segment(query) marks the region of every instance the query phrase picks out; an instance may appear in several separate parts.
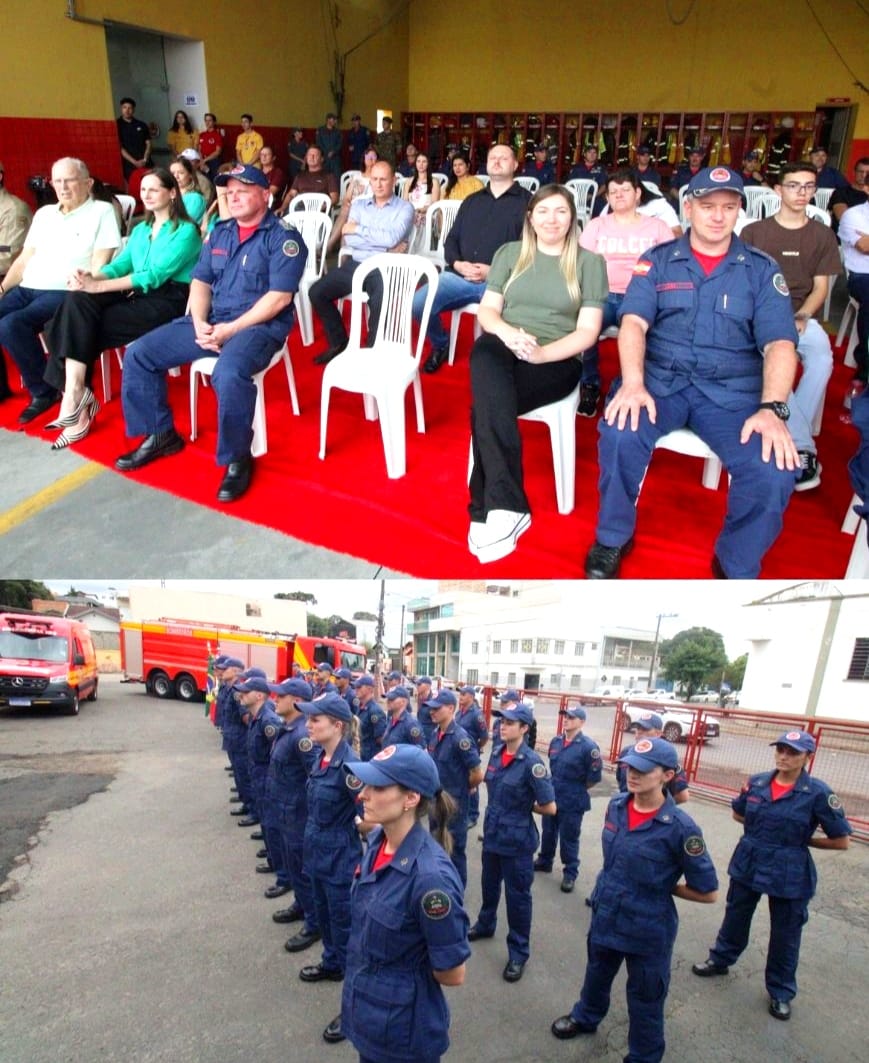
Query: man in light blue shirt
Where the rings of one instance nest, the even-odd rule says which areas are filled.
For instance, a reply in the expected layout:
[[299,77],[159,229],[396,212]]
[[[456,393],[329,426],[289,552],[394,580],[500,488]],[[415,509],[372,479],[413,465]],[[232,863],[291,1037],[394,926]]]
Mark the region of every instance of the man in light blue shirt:
[[[326,351],[314,358],[315,364],[325,365],[345,349],[348,341],[347,331],[334,301],[350,294],[353,274],[358,265],[373,255],[392,250],[404,250],[413,225],[414,209],[410,203],[394,195],[394,170],[388,162],[380,161],[373,166],[370,178],[371,195],[357,199],[351,205],[348,220],[342,228],[343,247],[351,253],[336,268],[332,269],[312,286],[309,293],[312,306],[320,319],[329,345]],[[376,335],[382,297],[382,287],[379,275],[373,272],[365,283],[369,312],[368,335]]]

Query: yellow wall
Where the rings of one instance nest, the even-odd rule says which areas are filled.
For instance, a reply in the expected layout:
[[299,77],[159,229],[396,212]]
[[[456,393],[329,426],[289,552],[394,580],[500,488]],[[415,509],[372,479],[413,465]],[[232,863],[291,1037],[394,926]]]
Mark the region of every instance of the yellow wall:
[[[581,0],[510,3],[500,0],[440,0],[436,3],[413,3],[410,12],[409,110],[556,110],[782,110],[811,111],[827,97],[847,97],[862,105],[855,136],[869,137],[869,101],[827,43],[803,0],[697,0],[684,25],[674,26],[667,17],[668,6],[678,18],[691,8],[691,0],[634,0],[628,3],[592,3]],[[865,76],[869,41],[869,19],[855,0],[813,0],[813,7],[851,69]]]
[[[259,125],[318,125],[333,104],[328,85],[332,70],[317,0],[264,0],[242,5],[226,0],[169,0],[163,3],[143,3],[139,0],[79,0],[74,7],[81,17],[110,20],[205,42],[210,109],[233,117],[243,109],[253,111]],[[26,0],[14,19],[4,18],[0,48],[3,76],[0,115],[48,118],[109,119],[118,111],[111,94],[104,32],[100,26],[78,23],[67,18],[65,0]],[[376,108],[407,109],[408,15],[403,14],[348,58],[343,125],[349,125],[349,116],[357,109],[373,127]],[[387,0],[345,0],[340,5],[342,20],[338,43],[345,52],[377,27],[383,14],[395,6]]]

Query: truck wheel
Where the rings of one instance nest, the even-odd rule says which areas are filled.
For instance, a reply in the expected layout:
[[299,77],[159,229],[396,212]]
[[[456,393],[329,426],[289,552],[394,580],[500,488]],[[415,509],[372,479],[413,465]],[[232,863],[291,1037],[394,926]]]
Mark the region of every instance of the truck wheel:
[[663,737],[671,743],[675,744],[681,739],[682,733],[680,725],[674,722],[666,724],[663,733]]
[[86,700],[93,702],[97,701],[98,693],[98,681],[95,681],[92,691],[88,695]]
[[185,702],[190,702],[198,700],[199,696],[199,690],[194,678],[188,674],[182,673],[175,678],[175,693],[176,697]]
[[71,699],[64,707],[64,714],[75,716],[79,714],[80,708],[80,702],[78,689],[75,689],[72,693]]
[[174,686],[168,675],[163,670],[157,670],[152,672],[149,678],[150,690],[156,697],[163,699],[169,699],[174,697]]

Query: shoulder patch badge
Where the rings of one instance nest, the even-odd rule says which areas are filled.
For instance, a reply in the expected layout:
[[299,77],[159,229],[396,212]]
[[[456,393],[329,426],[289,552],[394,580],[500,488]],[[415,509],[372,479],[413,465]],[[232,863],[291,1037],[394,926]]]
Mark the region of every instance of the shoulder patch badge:
[[773,277],[773,285],[776,291],[783,296],[789,297],[790,293],[789,288],[782,273],[778,272]]
[[362,781],[357,777],[351,773],[346,773],[346,784],[347,788],[354,792],[360,790],[363,785]]
[[842,803],[835,793],[830,793],[828,797],[828,804],[831,809],[836,810],[840,810],[842,807]]
[[460,740],[459,744],[459,748],[463,751],[468,751],[471,747],[471,743],[469,739],[465,738]]
[[298,744],[298,748],[303,752],[309,752],[313,747],[313,743],[310,737],[305,737],[301,738]]
[[687,855],[696,857],[701,855],[706,852],[706,848],[704,840],[701,835],[692,835],[687,838],[684,843],[684,850]]
[[653,264],[642,260],[638,260],[635,264],[632,271],[633,275],[647,275],[651,270]]
[[273,724],[267,724],[264,728],[264,734],[268,739],[274,738],[277,732],[277,727]]
[[410,730],[411,737],[415,739],[420,737],[422,733],[420,727],[413,726]]
[[293,239],[287,239],[282,246],[282,251],[285,256],[291,258],[296,257],[299,253],[299,245],[297,241]]
[[445,918],[451,912],[452,904],[449,895],[444,891],[437,889],[433,889],[426,892],[421,899],[421,906],[424,914],[428,919],[437,920]]
[[532,775],[536,778],[545,778],[547,774],[547,768],[541,763],[535,763],[532,768]]
[[592,759],[600,759],[601,754],[600,753],[599,748],[595,747],[590,751],[590,755]]

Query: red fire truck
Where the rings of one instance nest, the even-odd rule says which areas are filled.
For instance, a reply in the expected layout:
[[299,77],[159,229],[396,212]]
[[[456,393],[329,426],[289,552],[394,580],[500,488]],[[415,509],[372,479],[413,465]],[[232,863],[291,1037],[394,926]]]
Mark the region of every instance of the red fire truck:
[[366,669],[366,652],[364,647],[338,639],[301,636],[241,629],[234,626],[216,626],[205,622],[163,618],[155,621],[121,623],[121,657],[126,680],[146,683],[147,692],[161,698],[178,698],[185,701],[194,701],[206,693],[209,661],[221,654],[240,658],[246,667],[258,666],[271,678],[279,680],[291,675],[293,663],[298,663],[303,670],[314,669],[319,663],[328,662],[333,668],[346,667],[357,677]]

